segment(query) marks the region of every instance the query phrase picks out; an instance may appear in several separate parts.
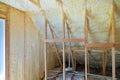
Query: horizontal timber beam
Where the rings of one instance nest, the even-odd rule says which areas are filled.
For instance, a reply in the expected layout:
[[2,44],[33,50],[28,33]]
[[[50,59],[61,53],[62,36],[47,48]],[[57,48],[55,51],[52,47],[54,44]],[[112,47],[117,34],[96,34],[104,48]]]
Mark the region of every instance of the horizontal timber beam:
[[102,48],[107,47],[113,47],[113,44],[107,43],[94,43],[92,44],[86,44],[87,47],[104,47]]
[[[92,52],[95,53],[93,52],[97,53],[95,52],[99,53],[103,53],[105,51],[103,50],[88,50],[88,52]],[[86,50],[75,49],[73,51],[72,49],[73,54],[75,52],[82,53],[80,52],[84,53],[85,51]],[[72,52],[70,51],[72,50],[67,50],[66,48],[65,53],[67,53]],[[63,50],[62,49],[58,51],[60,52],[61,54]],[[57,52],[54,50],[53,48],[53,52]]]
[[45,42],[85,42],[85,39],[81,39],[83,38],[79,39],[47,39],[43,41]]
[[95,43],[91,44],[86,44],[87,47],[104,47],[102,48],[107,47],[116,47],[120,48],[120,44],[107,43]]

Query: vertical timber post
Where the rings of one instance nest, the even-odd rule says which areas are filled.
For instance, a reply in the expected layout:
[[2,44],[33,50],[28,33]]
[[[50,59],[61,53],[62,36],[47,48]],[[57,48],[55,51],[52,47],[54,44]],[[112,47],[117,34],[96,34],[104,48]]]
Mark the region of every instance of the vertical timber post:
[[88,52],[87,47],[87,41],[88,35],[87,31],[88,33],[87,28],[88,24],[87,20],[88,22],[87,17],[87,9],[85,9],[85,26],[84,27],[85,31],[84,29],[85,33],[85,80],[87,80],[87,69],[88,68],[87,65],[88,67],[87,59],[88,61],[87,56]]
[[[65,67],[65,42],[62,43],[63,47],[63,80],[66,80],[66,76]],[[63,39],[65,39],[65,19],[63,9],[61,6],[62,10],[62,27],[63,35]]]
[[[44,42],[44,59],[45,71],[45,80],[47,80],[47,44],[48,43]],[[44,38],[46,41],[47,37],[47,20],[45,18],[45,22],[44,33]]]
[[[61,43],[63,44],[63,80],[66,80],[66,76],[65,67],[65,42]],[[63,21],[63,40],[65,37],[65,25],[64,27],[65,23],[64,25],[64,19]]]
[[[112,80],[115,80],[116,76],[115,65],[115,47],[113,45],[112,50]],[[115,13],[114,15],[115,11],[114,13],[115,9],[114,11],[114,6],[113,4],[112,17],[112,43],[115,44]],[[113,3],[114,3],[114,2],[113,1]]]

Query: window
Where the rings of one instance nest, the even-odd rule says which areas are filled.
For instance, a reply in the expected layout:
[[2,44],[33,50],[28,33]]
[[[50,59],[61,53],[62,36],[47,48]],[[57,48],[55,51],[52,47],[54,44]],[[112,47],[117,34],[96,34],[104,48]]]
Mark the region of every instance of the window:
[[4,19],[0,19],[0,80],[5,80],[5,20]]

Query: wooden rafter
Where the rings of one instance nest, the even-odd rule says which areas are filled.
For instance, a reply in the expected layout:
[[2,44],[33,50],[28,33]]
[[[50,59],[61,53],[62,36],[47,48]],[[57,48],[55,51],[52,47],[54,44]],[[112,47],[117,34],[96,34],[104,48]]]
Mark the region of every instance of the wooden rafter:
[[[104,53],[106,51],[102,50],[88,50],[89,54],[90,52],[95,53]],[[73,49],[72,48],[72,52],[80,53],[84,53],[85,51],[85,50]],[[71,50],[67,50],[66,48],[65,53],[71,52]],[[63,50],[61,50],[63,49],[59,50],[60,54]],[[54,49],[51,51],[56,52]]]
[[[57,45],[55,41],[54,43],[55,48],[56,52],[56,55],[60,65],[62,68],[62,62],[60,58],[59,51],[57,47]],[[53,40],[54,38],[54,33],[50,25],[49,26],[51,33]]]
[[[44,62],[45,66],[45,80],[47,80],[47,44],[48,43],[44,42],[44,60],[45,64]],[[45,18],[45,22],[44,33],[44,39],[47,39],[47,20]]]
[[69,39],[47,39],[43,41],[46,42],[85,42],[85,39],[79,39],[75,38],[77,39],[73,38],[74,39],[70,38],[72,39],[67,38]]
[[[115,80],[116,76],[116,71],[115,68],[116,70],[115,65],[115,47],[113,45],[112,50],[112,80]],[[115,10],[113,5],[112,16],[112,21],[111,19],[112,23],[111,21],[112,27],[112,43],[115,43]],[[114,4],[114,0],[113,1],[113,3]]]
[[[87,28],[88,24],[87,15],[87,8],[85,8],[85,23],[84,30],[85,34],[84,32],[85,36],[85,80],[89,79],[88,78],[87,76],[88,68],[88,58],[87,60],[88,56],[88,54],[87,56],[88,52],[88,49],[86,44],[88,43],[87,39],[88,41],[88,33]],[[87,6],[87,5],[86,4],[86,6]]]
[[[63,54],[63,80],[66,80],[66,76],[65,65],[66,67],[65,60],[65,42],[62,42]],[[63,7],[61,4],[62,17],[62,29],[63,39],[65,39],[65,17]]]
[[87,47],[103,47],[101,48],[108,47],[112,47],[114,45],[111,43],[112,44],[108,43],[94,43],[92,44],[87,44]]

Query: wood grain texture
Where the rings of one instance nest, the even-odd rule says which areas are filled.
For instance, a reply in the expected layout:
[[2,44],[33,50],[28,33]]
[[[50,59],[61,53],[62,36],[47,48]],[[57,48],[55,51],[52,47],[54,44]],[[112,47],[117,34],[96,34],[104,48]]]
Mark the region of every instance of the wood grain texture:
[[[0,4],[0,18],[6,19],[6,54],[6,80],[39,80],[44,77],[43,72],[44,74],[44,62],[43,53],[44,45],[42,39],[42,37],[40,32],[36,27],[29,16],[24,12],[6,5],[1,3]],[[48,69],[49,69],[55,66],[56,60],[56,59],[54,54],[48,54],[48,59],[47,63],[49,67]],[[49,47],[48,50],[50,50]]]

